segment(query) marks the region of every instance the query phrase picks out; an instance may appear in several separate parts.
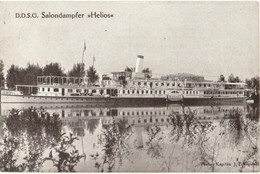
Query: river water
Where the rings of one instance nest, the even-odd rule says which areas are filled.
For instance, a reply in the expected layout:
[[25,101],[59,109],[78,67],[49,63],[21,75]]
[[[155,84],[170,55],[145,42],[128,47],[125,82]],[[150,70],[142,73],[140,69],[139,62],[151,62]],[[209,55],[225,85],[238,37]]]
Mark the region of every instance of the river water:
[[142,105],[107,105],[53,104],[45,105],[1,104],[0,130],[0,167],[1,171],[40,171],[47,172],[66,171],[89,172],[177,172],[259,172],[259,129],[259,107],[242,103],[227,103],[219,105],[198,105],[194,104],[184,105],[173,104],[169,105],[156,105],[152,106]]

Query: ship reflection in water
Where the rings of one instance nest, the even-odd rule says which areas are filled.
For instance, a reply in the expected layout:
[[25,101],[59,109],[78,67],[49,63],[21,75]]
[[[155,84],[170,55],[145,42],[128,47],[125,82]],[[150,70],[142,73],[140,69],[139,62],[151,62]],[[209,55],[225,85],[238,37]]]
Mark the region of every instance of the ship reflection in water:
[[[1,141],[0,158],[1,162],[0,167],[1,171],[54,171],[103,172],[198,172],[206,171],[221,172],[245,172],[260,171],[258,145],[259,132],[259,107],[240,104],[235,104],[200,106],[191,105],[187,106],[175,105],[146,107],[138,106],[118,106],[52,105],[34,105],[35,108],[27,109],[32,105],[9,105],[1,105],[0,134]],[[14,108],[19,110],[10,110]]]

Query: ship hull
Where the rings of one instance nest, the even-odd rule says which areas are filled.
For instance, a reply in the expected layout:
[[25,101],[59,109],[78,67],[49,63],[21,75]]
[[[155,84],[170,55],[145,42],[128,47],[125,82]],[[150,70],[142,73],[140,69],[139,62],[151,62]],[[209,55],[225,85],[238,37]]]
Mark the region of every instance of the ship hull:
[[246,97],[217,97],[213,98],[206,97],[202,98],[184,98],[183,101],[184,103],[189,104],[193,104],[195,103],[200,105],[209,104],[217,104],[234,103],[245,103],[246,101]]
[[64,96],[34,96],[14,95],[6,95],[2,94],[1,97],[1,103],[6,103],[4,104],[13,103],[82,103],[87,104],[87,103],[91,104],[96,103],[103,104],[107,104],[126,105],[124,104],[137,105],[141,104],[144,105],[162,105],[166,103],[166,99],[162,97],[163,98],[148,98],[140,97],[142,98],[134,97],[108,97],[82,96],[70,96],[72,97]]
[[105,103],[114,102],[114,100],[110,98],[98,97],[71,97],[53,96],[33,96],[15,95],[3,95],[2,93],[1,98],[1,103],[89,103],[97,102],[100,103]]
[[220,98],[184,98],[176,98],[178,99],[171,98],[170,100],[163,97],[154,98],[150,97],[107,97],[85,96],[69,96],[71,97],[65,96],[36,96],[30,95],[32,96],[18,95],[8,95],[2,94],[1,97],[1,103],[86,103],[90,103],[118,104],[116,105],[125,104],[135,105],[144,104],[151,105],[162,104],[179,102],[188,103],[206,103],[211,102],[215,103],[228,102],[245,102],[246,98],[244,97],[238,97],[230,98],[232,97]]

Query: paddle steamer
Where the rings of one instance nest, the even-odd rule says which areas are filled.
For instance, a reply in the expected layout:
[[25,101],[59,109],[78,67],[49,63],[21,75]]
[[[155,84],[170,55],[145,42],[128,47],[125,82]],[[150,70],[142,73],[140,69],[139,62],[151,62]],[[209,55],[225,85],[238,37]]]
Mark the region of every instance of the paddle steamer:
[[[103,74],[100,83],[97,85],[90,85],[87,78],[77,77],[45,76],[37,76],[37,85],[16,85],[16,90],[10,90],[6,89],[1,91],[1,103],[89,103],[95,103],[146,102],[157,103],[172,102],[207,101],[227,101],[231,102],[236,101],[244,101],[246,97],[245,94],[246,88],[245,83],[231,83],[223,81],[208,81],[203,78],[205,77],[184,74],[163,76],[155,78],[151,73],[142,73],[144,57],[139,55],[136,63],[135,72],[113,72]],[[24,88],[27,88],[27,93],[24,92]]]

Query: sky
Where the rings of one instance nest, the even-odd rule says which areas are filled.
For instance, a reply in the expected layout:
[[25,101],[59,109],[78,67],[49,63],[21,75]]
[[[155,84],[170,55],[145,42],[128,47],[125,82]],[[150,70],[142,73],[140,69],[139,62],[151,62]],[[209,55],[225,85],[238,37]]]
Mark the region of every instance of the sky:
[[[73,64],[81,62],[84,45],[86,41],[86,50],[84,56],[84,62],[87,67],[92,65],[93,56],[95,56],[95,67],[99,73],[124,70],[126,66],[134,67],[137,55],[144,55],[144,67],[148,67],[156,74],[190,73],[204,76],[208,79],[217,80],[220,74],[228,76],[232,73],[242,79],[250,78],[259,74],[259,7],[258,2],[202,2],[0,2],[0,57],[4,62],[6,72],[12,64],[25,67],[28,62],[44,66],[48,63],[59,62],[66,72],[72,68]],[[81,19],[47,19],[41,18],[41,12],[61,13],[84,13],[85,17]],[[87,14],[92,12],[101,12],[113,14],[114,18],[87,18]],[[39,19],[27,19],[15,18],[15,13],[38,13]]]

